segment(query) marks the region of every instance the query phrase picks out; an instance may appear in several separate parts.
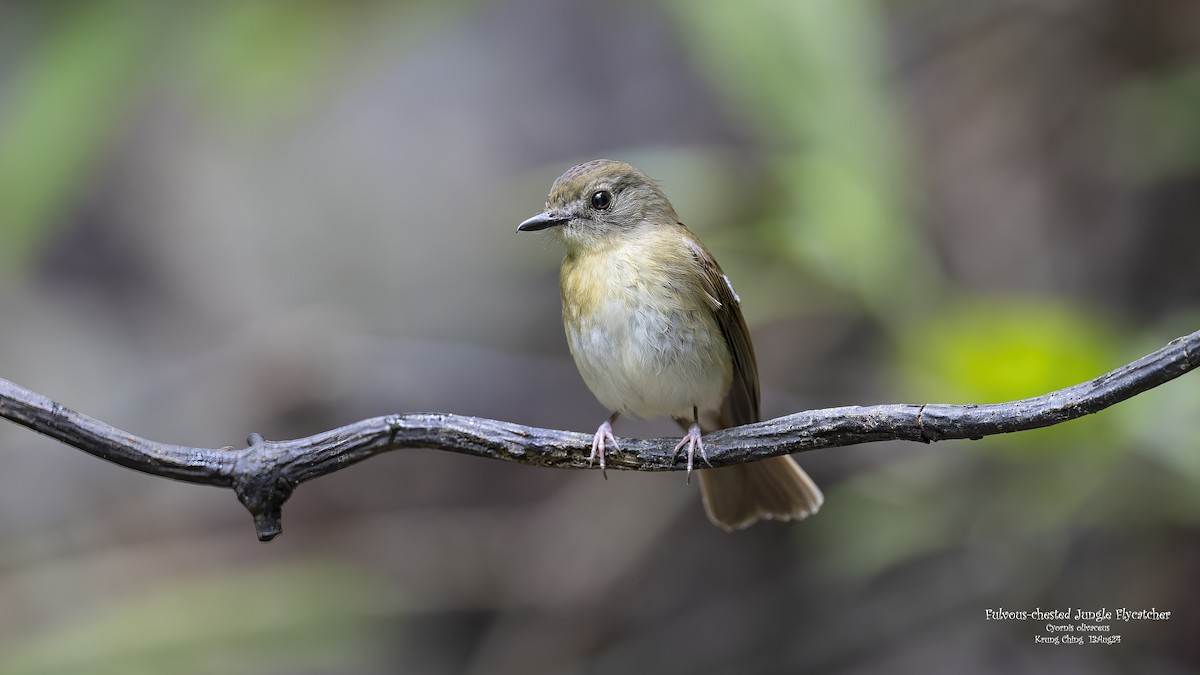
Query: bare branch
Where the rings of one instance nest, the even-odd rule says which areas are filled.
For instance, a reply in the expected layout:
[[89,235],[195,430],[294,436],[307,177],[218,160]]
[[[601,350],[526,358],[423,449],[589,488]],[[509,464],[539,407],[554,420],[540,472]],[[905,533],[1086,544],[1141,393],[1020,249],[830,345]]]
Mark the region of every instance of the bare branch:
[[[297,485],[384,452],[406,448],[430,448],[539,466],[586,468],[593,435],[532,427],[489,419],[437,413],[411,413],[372,418],[301,439],[274,442],[251,433],[244,448],[209,449],[165,444],[143,439],[66,408],[41,395],[0,378],[0,416],[103,459],[150,474],[191,482],[232,488],[253,517],[259,539],[267,542],[281,532],[281,508]],[[987,405],[909,404],[850,406],[801,412],[759,423],[713,432],[704,438],[708,457],[714,466],[731,465],[783,454],[885,440],[930,441],[977,438],[1053,425],[1093,413],[1173,379],[1200,365],[1200,331],[1171,341],[1165,348],[1090,381],[1033,398]],[[608,460],[608,468],[647,471],[680,470],[685,464],[671,460],[675,439],[620,439],[621,454]]]

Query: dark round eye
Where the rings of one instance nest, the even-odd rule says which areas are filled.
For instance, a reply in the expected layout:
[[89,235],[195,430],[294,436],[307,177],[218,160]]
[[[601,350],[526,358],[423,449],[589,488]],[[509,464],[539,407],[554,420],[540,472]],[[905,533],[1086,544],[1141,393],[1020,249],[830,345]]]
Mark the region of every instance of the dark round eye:
[[594,193],[591,198],[591,206],[597,210],[606,210],[611,205],[611,196],[609,192],[605,190],[601,190]]

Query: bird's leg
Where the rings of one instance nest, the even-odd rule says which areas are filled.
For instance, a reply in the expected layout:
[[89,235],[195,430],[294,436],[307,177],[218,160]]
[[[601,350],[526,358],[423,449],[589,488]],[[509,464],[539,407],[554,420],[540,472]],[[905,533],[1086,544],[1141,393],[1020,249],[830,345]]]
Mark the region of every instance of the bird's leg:
[[606,473],[605,459],[606,449],[606,442],[610,442],[614,450],[621,451],[613,435],[612,426],[619,416],[620,412],[613,412],[609,419],[602,423],[594,434],[591,453],[588,459],[590,468],[598,456],[603,477],[607,478]]
[[694,405],[693,410],[693,419],[685,435],[675,447],[672,454],[672,463],[683,447],[687,445],[687,481],[690,485],[690,476],[693,469],[695,455],[698,451],[703,461],[711,467],[704,449],[702,438],[702,431],[698,421],[698,410]]

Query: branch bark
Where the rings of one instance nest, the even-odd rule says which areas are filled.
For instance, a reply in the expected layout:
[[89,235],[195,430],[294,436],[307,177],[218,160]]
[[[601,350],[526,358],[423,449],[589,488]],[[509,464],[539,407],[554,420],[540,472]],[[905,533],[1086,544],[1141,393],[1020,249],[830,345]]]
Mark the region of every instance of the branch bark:
[[[410,413],[371,418],[301,439],[273,441],[251,433],[244,448],[198,448],[161,443],[144,439],[72,410],[9,381],[0,378],[0,416],[103,459],[148,474],[232,489],[253,517],[259,540],[269,541],[281,532],[281,507],[298,485],[387,451],[408,448],[430,448],[539,466],[587,469],[593,435],[532,427],[496,420],[441,413]],[[987,405],[903,404],[840,407],[801,412],[763,422],[712,432],[704,438],[711,465],[724,466],[785,454],[885,440],[928,442],[952,439],[972,439],[1048,426],[1091,414],[1171,380],[1200,365],[1200,335],[1200,331],[1176,339],[1154,353],[1087,382],[1031,398]],[[608,468],[645,471],[681,470],[685,464],[671,456],[676,439],[620,439],[621,453],[607,461]]]

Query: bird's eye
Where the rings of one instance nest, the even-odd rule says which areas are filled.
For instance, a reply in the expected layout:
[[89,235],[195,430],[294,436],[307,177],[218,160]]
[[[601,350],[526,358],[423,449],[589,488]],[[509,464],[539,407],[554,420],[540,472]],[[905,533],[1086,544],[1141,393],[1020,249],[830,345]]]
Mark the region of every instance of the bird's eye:
[[606,210],[611,205],[611,196],[609,192],[605,190],[601,190],[594,193],[591,198],[591,206],[597,210]]

